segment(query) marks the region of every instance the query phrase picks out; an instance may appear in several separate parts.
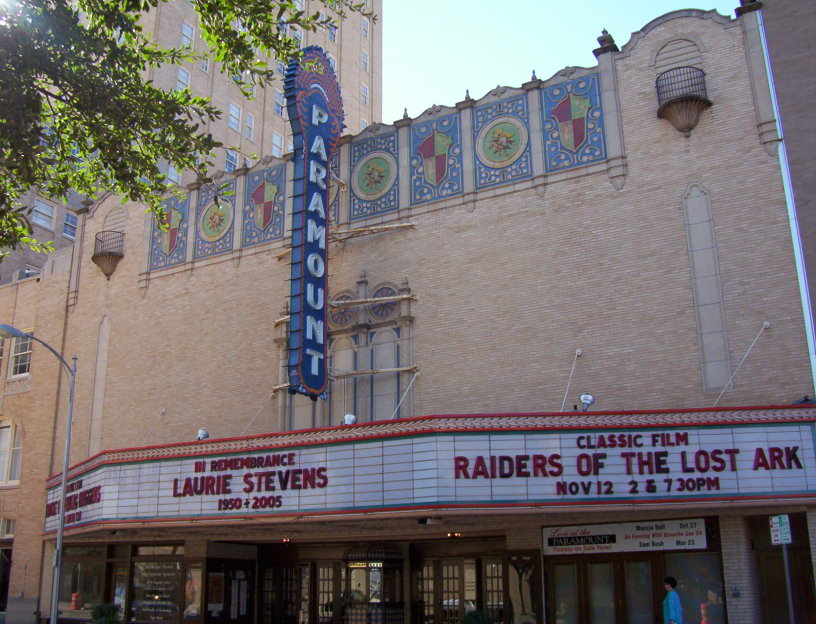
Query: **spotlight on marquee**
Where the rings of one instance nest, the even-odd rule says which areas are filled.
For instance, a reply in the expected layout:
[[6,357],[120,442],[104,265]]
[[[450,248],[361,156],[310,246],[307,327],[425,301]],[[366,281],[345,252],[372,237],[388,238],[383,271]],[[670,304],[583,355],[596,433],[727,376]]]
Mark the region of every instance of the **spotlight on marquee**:
[[581,411],[587,411],[590,406],[595,403],[595,398],[592,394],[586,393],[580,396],[580,400],[582,405]]
[[199,429],[197,433],[197,438],[199,441],[207,439],[211,436],[210,435],[207,431],[203,429]]
[[343,420],[343,424],[346,425],[351,425],[356,424],[357,420],[357,416],[351,413],[349,413],[344,415]]

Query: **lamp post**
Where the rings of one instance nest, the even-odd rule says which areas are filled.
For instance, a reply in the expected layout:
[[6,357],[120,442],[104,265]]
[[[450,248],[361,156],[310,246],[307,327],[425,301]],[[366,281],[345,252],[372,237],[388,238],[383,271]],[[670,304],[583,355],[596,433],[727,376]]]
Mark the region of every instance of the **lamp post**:
[[58,624],[58,614],[59,584],[65,524],[65,509],[67,486],[67,477],[69,466],[69,454],[70,450],[72,425],[77,356],[73,356],[71,365],[53,348],[47,343],[33,335],[22,331],[6,324],[0,324],[0,339],[11,338],[29,338],[41,344],[51,352],[70,375],[69,408],[66,427],[63,466],[61,480],[58,529],[54,556],[50,620],[52,624]]

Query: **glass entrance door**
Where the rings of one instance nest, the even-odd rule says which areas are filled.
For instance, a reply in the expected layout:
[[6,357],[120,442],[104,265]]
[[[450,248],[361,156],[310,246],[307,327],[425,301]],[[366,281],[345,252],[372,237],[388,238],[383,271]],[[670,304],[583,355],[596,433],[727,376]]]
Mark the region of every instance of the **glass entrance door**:
[[548,620],[557,624],[654,624],[656,614],[655,605],[657,589],[653,581],[653,563],[650,557],[618,555],[614,557],[588,557],[579,559],[553,558],[547,565]]

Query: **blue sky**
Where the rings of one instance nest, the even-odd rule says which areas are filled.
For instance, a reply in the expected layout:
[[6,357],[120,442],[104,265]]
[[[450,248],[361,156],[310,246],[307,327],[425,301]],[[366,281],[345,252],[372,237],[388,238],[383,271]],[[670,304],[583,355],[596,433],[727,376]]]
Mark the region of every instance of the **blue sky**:
[[607,29],[620,47],[628,41],[631,34],[655,18],[668,12],[685,8],[714,9],[732,18],[740,0],[617,0],[455,0],[383,0],[383,122],[390,123],[401,117],[405,107],[411,117],[416,117],[433,104],[450,105],[465,98],[466,88],[476,100],[497,85],[517,86],[530,79],[533,69],[539,78],[545,79],[564,67],[571,65],[590,67],[596,65],[592,50],[598,46],[596,39],[603,28]]

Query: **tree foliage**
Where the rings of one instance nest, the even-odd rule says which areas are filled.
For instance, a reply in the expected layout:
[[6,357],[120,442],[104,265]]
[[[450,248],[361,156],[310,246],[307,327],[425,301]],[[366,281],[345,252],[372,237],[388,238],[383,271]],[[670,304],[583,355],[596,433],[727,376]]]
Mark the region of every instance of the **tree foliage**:
[[[198,60],[203,54],[181,47],[162,47],[143,26],[146,16],[165,0],[0,0],[0,237],[0,248],[42,247],[32,239],[27,206],[20,205],[21,197],[32,187],[48,197],[65,198],[71,190],[93,198],[109,191],[160,213],[160,203],[170,187],[158,164],[162,160],[180,170],[192,169],[207,183],[213,150],[220,146],[206,130],[207,124],[222,114],[208,99],[185,90],[163,89],[150,82],[151,71],[166,65]],[[277,59],[286,60],[298,52],[298,43],[291,35],[290,25],[307,31],[332,26],[350,11],[370,15],[363,3],[352,0],[320,0],[325,11],[303,12],[292,0],[188,0],[199,16],[199,30],[209,58],[219,63],[222,73],[242,78],[246,95],[252,84],[262,87],[275,79],[273,67]]]

